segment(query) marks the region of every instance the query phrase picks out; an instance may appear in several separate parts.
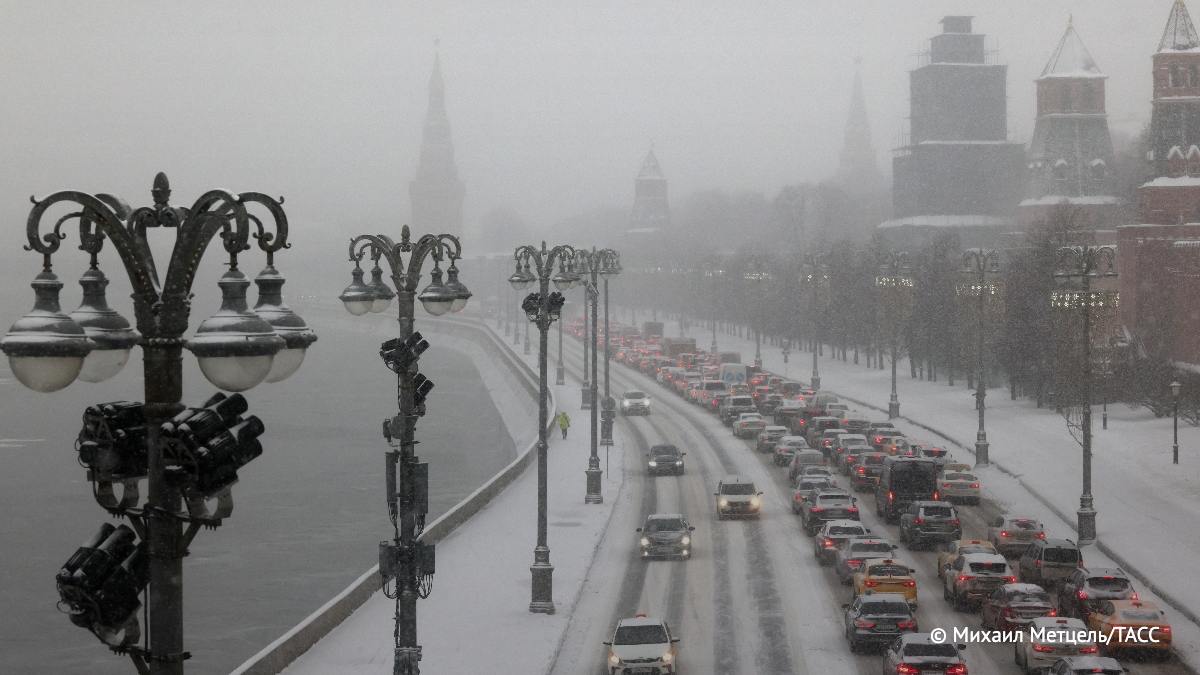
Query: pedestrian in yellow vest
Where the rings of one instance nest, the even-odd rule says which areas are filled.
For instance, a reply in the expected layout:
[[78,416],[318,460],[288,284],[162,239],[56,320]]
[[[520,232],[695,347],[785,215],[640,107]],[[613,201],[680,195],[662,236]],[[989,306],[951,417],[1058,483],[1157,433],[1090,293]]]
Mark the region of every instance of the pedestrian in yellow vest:
[[557,423],[561,431],[563,440],[567,438],[568,431],[570,424],[570,419],[565,411],[561,411],[557,414],[556,419]]

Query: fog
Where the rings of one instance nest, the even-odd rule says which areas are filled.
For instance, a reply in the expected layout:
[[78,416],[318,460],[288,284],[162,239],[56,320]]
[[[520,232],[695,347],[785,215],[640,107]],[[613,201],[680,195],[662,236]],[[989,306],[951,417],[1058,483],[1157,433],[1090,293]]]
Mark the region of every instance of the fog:
[[213,185],[286,195],[299,253],[316,258],[352,231],[395,229],[410,217],[407,187],[415,169],[435,41],[439,41],[449,115],[460,175],[466,186],[464,229],[470,234],[488,209],[509,207],[537,229],[601,205],[628,208],[637,167],[652,142],[670,182],[673,199],[706,187],[771,192],[790,182],[822,179],[836,168],[856,57],[861,59],[871,131],[882,167],[907,113],[907,72],[945,14],[970,14],[1009,67],[1009,128],[1013,139],[1028,141],[1033,121],[1033,84],[1070,16],[1101,68],[1107,73],[1110,123],[1116,135],[1135,133],[1149,118],[1149,58],[1157,43],[1171,2],[1018,0],[1005,2],[789,0],[741,4],[724,2],[325,2],[87,3],[3,1],[0,28],[0,66],[6,93],[1,122],[0,215],[3,266],[13,265],[30,194],[68,187],[123,195],[134,204],[146,203],[154,171],[168,171],[181,204]]

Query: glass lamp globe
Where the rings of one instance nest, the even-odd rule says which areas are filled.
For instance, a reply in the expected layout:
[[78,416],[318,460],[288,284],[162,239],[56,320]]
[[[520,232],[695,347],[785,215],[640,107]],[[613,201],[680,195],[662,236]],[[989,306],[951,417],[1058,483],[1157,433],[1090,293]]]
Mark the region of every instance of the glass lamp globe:
[[446,286],[442,281],[442,274],[441,269],[435,266],[431,273],[431,282],[417,297],[427,312],[434,316],[440,316],[450,311],[456,297]]
[[249,284],[244,274],[234,267],[224,274],[219,282],[223,296],[222,306],[215,314],[201,323],[194,337],[186,341],[186,346],[197,358],[201,371],[212,384],[225,391],[240,392],[251,388],[262,382],[271,371],[274,355],[285,347],[285,342],[263,318],[248,309],[245,295]]
[[371,310],[375,298],[371,290],[363,281],[363,271],[357,264],[352,271],[352,281],[338,298],[343,301],[345,307],[352,315],[359,316],[364,314]]
[[60,390],[72,383],[79,375],[86,357],[93,347],[83,328],[60,310],[59,293],[63,285],[48,267],[47,268],[37,275],[31,285],[35,292],[35,303],[32,310],[14,323],[10,330],[0,342],[0,348],[8,357],[14,376],[25,386],[36,391],[46,393]]
[[281,289],[286,279],[270,264],[256,277],[255,282],[258,288],[258,299],[253,312],[267,322],[284,341],[284,348],[275,354],[271,367],[264,381],[270,383],[281,381],[289,377],[299,369],[306,355],[307,348],[317,340],[317,336],[301,317],[283,302]]
[[83,299],[80,307],[70,314],[70,318],[80,325],[95,346],[85,359],[78,378],[86,382],[101,382],[117,374],[127,363],[132,347],[140,341],[140,334],[132,328],[127,320],[107,305],[105,289],[109,282],[101,271],[93,266],[82,275],[79,282],[83,289]]
[[390,306],[391,302],[395,295],[391,288],[383,281],[382,270],[377,264],[372,270],[372,278],[368,287],[373,295],[374,298],[371,304],[370,311],[373,313],[380,313],[386,310]]
[[522,270],[519,262],[514,272],[508,280],[514,289],[519,291],[527,289],[535,280],[534,276],[530,273],[528,269]]
[[463,310],[472,294],[462,282],[458,278],[459,271],[456,265],[452,264],[448,269],[448,278],[445,286],[455,297],[449,310],[456,313]]

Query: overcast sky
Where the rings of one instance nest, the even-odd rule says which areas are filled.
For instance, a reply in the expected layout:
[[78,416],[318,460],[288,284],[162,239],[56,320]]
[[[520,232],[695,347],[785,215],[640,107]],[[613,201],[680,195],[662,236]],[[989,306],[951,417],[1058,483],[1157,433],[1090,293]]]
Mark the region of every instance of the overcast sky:
[[[1108,78],[1108,107],[1115,132],[1135,132],[1149,116],[1150,64],[1172,0],[869,0],[688,1],[496,0],[419,2],[373,1],[88,2],[0,0],[0,68],[5,86],[1,132],[0,244],[21,238],[29,195],[66,187],[121,194],[136,205],[149,202],[150,178],[160,169],[171,175],[177,202],[188,203],[204,189],[216,186],[284,194],[295,228],[321,228],[309,242],[340,241],[353,230],[393,230],[410,215],[407,186],[415,167],[435,38],[440,46],[458,166],[465,181],[468,226],[491,206],[508,205],[539,226],[599,205],[630,203],[633,176],[652,141],[676,198],[698,189],[716,187],[773,192],[786,183],[823,178],[836,167],[855,58],[861,57],[871,128],[882,165],[907,111],[907,73],[944,14],[970,14],[1009,66],[1009,125],[1012,138],[1028,142],[1033,123],[1033,84],[1073,12],[1077,29]],[[0,264],[17,259],[6,246]]]

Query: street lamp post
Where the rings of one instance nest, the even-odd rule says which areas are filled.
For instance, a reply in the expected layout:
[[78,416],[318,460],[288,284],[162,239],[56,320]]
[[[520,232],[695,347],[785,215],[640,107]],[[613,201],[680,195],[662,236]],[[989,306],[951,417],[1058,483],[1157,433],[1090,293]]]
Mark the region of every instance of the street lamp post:
[[821,256],[814,253],[804,256],[804,271],[802,275],[803,280],[807,283],[811,292],[810,297],[810,322],[813,334],[812,355],[812,369],[810,386],[815,390],[819,390],[821,386],[817,345],[819,340],[818,327],[818,317],[821,313],[819,305],[820,290],[823,286],[827,286],[829,281],[828,272]]
[[1178,421],[1179,409],[1179,400],[1182,384],[1177,381],[1172,381],[1169,386],[1172,393],[1173,399],[1173,451],[1172,456],[1174,465],[1179,463]]
[[962,273],[972,279],[970,283],[959,285],[960,296],[975,296],[977,300],[976,381],[976,407],[978,414],[978,428],[975,446],[976,466],[987,466],[989,462],[989,447],[985,426],[985,399],[986,395],[984,358],[985,304],[988,297],[996,294],[996,285],[988,281],[988,276],[1000,273],[1000,255],[996,249],[973,248],[965,251],[962,258]]
[[[597,404],[598,394],[598,304],[600,291],[599,286],[600,279],[616,274],[620,269],[618,253],[612,249],[586,249],[578,246],[575,251],[572,270],[578,275],[585,290],[585,297],[588,303],[585,307],[585,312],[590,311],[591,333],[585,335],[585,346],[590,339],[592,359],[589,365],[585,358],[584,369],[591,369],[590,399],[592,403],[590,413],[590,450],[586,475],[585,503],[598,504],[603,502],[601,487],[601,470],[599,465],[597,429],[599,408]],[[615,412],[608,398],[606,378],[606,396],[603,405],[611,425],[611,416]],[[607,346],[608,339],[606,318],[605,341]],[[606,345],[606,375],[608,349]]]
[[615,403],[610,393],[610,378],[611,340],[609,332],[609,281],[611,277],[620,273],[619,253],[612,251],[612,260],[601,268],[604,287],[604,345],[605,349],[604,382],[604,414],[601,421],[601,444],[607,446],[613,446],[612,431],[615,415]]
[[[551,614],[555,612],[553,597],[553,567],[550,562],[550,551],[547,541],[547,496],[548,492],[547,459],[548,398],[549,394],[547,379],[548,362],[548,332],[551,322],[560,319],[564,299],[561,292],[551,292],[549,286],[552,280],[558,291],[570,290],[578,281],[578,276],[568,269],[575,253],[574,249],[567,245],[560,245],[548,250],[543,240],[540,249],[530,245],[519,246],[514,253],[516,268],[509,281],[518,291],[528,289],[534,282],[538,282],[538,290],[528,295],[521,304],[527,318],[538,326],[539,334],[538,370],[539,374],[539,412],[537,454],[538,469],[537,542],[534,551],[534,561],[530,568],[532,584],[529,612]],[[553,272],[557,263],[558,273]]]
[[[88,469],[95,499],[110,515],[128,518],[131,526],[103,524],[99,533],[72,556],[56,579],[61,602],[75,624],[88,629],[115,652],[129,655],[140,674],[181,675],[189,653],[183,650],[183,558],[200,527],[217,527],[233,510],[231,487],[238,469],[261,454],[262,423],[255,416],[241,417],[248,407],[241,394],[216,394],[201,409],[182,406],[182,349],[192,350],[206,379],[223,391],[238,392],[287,378],[298,369],[315,335],[282,300],[283,277],[273,267],[273,253],[289,246],[287,220],[280,201],[255,192],[237,194],[211,189],[188,208],[169,205],[171,189],[164,173],[158,173],[152,188],[154,206],[134,209],[114,195],[61,191],[35,201],[27,221],[27,248],[43,255],[43,269],[32,284],[37,298],[33,311],[17,321],[0,343],[19,382],[39,392],[57,391],[77,379],[98,383],[116,374],[125,364],[134,344],[143,347],[145,403],[120,401],[88,407],[78,441],[79,461]],[[228,256],[228,269],[218,282],[224,298],[219,312],[201,323],[192,339],[184,339],[190,314],[193,282],[204,251],[218,235]],[[65,237],[63,226],[78,222],[80,247],[91,259],[82,279],[83,305],[69,316],[60,312],[59,295],[62,285],[52,271],[51,259]],[[106,239],[112,243],[130,279],[137,331],[106,303],[104,291],[108,281],[96,262]],[[260,297],[253,311],[246,304],[247,279],[238,268],[238,255],[249,248],[253,236],[268,262],[256,280]],[[148,231],[162,228],[176,232],[172,256],[161,277],[149,243]],[[145,588],[149,634],[142,645],[138,611]],[[40,234],[43,219],[51,209],[72,209],[57,219],[51,232]],[[249,208],[255,206],[267,209],[274,233]],[[141,503],[139,482],[147,480],[147,502]],[[113,490],[115,482],[123,486],[120,501]]]
[[718,351],[717,331],[718,325],[716,300],[717,296],[717,291],[724,275],[724,270],[719,268],[714,269],[714,265],[719,264],[718,259],[711,259],[704,272],[705,277],[710,280],[712,292],[709,297],[711,325],[711,338],[710,353],[715,355]]
[[761,331],[764,323],[763,314],[765,304],[762,297],[763,283],[771,278],[767,263],[763,258],[753,257],[748,262],[748,269],[744,272],[743,276],[746,281],[753,282],[756,290],[755,305],[755,353],[754,366],[757,370],[762,368],[761,349]]
[[557,321],[558,327],[558,345],[556,371],[556,385],[560,386],[565,384],[565,367],[563,359],[563,321]]
[[581,409],[589,409],[592,405],[592,390],[590,386],[589,364],[590,364],[589,356],[590,352],[589,338],[590,334],[589,329],[592,323],[588,318],[589,308],[587,293],[585,290],[585,300],[583,306],[583,332],[582,336],[583,348],[583,362],[581,392]]
[[1058,248],[1054,277],[1065,281],[1078,280],[1083,291],[1054,291],[1051,297],[1051,307],[1079,311],[1082,319],[1082,418],[1081,422],[1082,470],[1082,489],[1077,517],[1077,534],[1081,543],[1090,543],[1096,540],[1096,514],[1092,489],[1092,427],[1091,418],[1092,396],[1092,349],[1091,320],[1092,310],[1116,307],[1119,297],[1115,291],[1091,291],[1092,278],[1113,278],[1117,276],[1115,246],[1071,246]]
[[[879,258],[879,274],[876,278],[876,287],[882,290],[889,290],[894,293],[905,293],[914,287],[907,251],[883,251]],[[900,406],[897,390],[898,333],[903,317],[903,311],[906,307],[899,306],[907,298],[896,298],[887,304],[887,315],[889,319],[886,328],[889,334],[891,365],[891,388],[888,409],[889,420],[900,416]]]
[[[458,279],[457,261],[461,258],[461,242],[451,234],[425,235],[412,242],[409,226],[404,225],[399,243],[384,235],[357,235],[349,241],[349,260],[354,263],[353,283],[340,296],[349,312],[360,315],[363,303],[369,303],[369,312],[385,312],[394,296],[397,301],[398,336],[383,343],[379,352],[386,366],[397,375],[397,414],[383,423],[383,434],[391,449],[385,453],[385,481],[387,510],[393,527],[393,540],[379,543],[380,573],[385,595],[395,601],[395,618],[393,675],[417,675],[422,654],[417,638],[417,598],[428,598],[434,566],[434,546],[420,541],[428,508],[428,466],[414,454],[416,420],[425,414],[425,398],[435,384],[417,371],[419,357],[430,345],[414,328],[415,300],[420,300],[426,311],[435,316],[463,310],[471,294]],[[368,256],[374,261],[373,280],[365,292],[357,286],[361,261]],[[425,260],[433,260],[430,285],[417,294]],[[387,261],[395,293],[383,282],[379,260]],[[448,261],[447,282],[442,282],[442,261]]]

